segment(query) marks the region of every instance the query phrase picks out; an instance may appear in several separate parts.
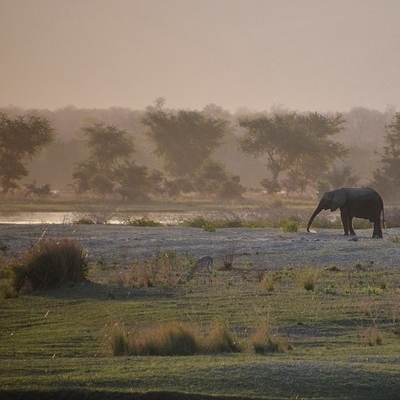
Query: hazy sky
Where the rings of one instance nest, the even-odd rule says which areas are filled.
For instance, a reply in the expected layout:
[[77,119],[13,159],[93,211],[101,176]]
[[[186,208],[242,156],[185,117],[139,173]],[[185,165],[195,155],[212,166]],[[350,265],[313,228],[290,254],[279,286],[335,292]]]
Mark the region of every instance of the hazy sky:
[[55,109],[69,105],[88,108],[126,107],[142,110],[159,97],[166,98],[166,107],[200,109],[212,102],[233,112],[242,106],[257,111],[279,106],[292,110],[343,111],[360,106],[384,111],[387,106],[400,106],[400,0],[0,0],[0,106]]

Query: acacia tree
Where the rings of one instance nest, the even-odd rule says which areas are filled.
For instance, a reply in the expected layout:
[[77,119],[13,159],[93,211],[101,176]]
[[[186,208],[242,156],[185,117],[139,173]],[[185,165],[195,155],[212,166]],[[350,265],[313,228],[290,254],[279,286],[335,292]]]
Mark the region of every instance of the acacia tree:
[[142,120],[143,124],[148,127],[147,135],[155,145],[155,154],[163,160],[165,168],[172,176],[177,177],[191,176],[209,159],[216,147],[220,145],[228,122],[224,119],[213,117],[207,112],[203,112],[187,110],[179,110],[176,112],[167,112],[162,109],[162,104],[158,103],[155,107],[148,107],[145,115]]
[[89,157],[85,160],[77,164],[73,173],[73,177],[77,183],[78,187],[78,192],[83,192],[91,190],[99,194],[106,194],[112,192],[118,177],[117,171],[120,171],[122,164],[129,164],[130,159],[134,152],[134,146],[132,137],[125,131],[118,129],[115,125],[94,124],[96,125],[85,127],[83,130],[90,152]]
[[47,119],[35,116],[19,116],[12,118],[8,117],[5,113],[0,113],[0,181],[3,193],[6,194],[11,190],[20,187],[16,182],[28,175],[28,171],[25,165],[26,162],[54,140],[54,133]]
[[400,114],[398,111],[394,116],[391,124],[387,125],[384,141],[383,153],[380,161],[382,166],[373,172],[373,180],[372,185],[384,194],[388,196],[398,196],[400,189]]
[[264,179],[261,183],[270,193],[280,189],[279,176],[284,171],[290,172],[289,177],[296,178],[295,182],[303,187],[317,178],[318,173],[324,171],[333,160],[346,154],[345,147],[329,138],[340,131],[343,121],[340,114],[332,117],[328,116],[323,116],[317,113],[310,113],[303,115],[291,112],[289,113],[275,113],[270,116],[263,114],[241,117],[238,121],[240,126],[247,130],[239,142],[241,150],[246,154],[256,157],[264,157],[266,166],[272,175],[272,180]]

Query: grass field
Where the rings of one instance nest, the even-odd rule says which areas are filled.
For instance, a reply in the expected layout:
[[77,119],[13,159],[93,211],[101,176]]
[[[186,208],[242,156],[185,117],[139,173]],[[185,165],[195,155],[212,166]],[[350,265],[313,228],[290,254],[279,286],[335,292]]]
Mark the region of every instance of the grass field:
[[[168,248],[157,258],[137,260],[112,248],[113,256],[107,259],[96,255],[90,259],[88,282],[68,285],[63,287],[0,300],[0,398],[13,398],[162,399],[240,398],[246,399],[400,399],[400,273],[394,259],[388,264],[367,261],[377,253],[393,253],[397,258],[399,243],[395,234],[378,241],[369,239],[370,232],[360,232],[359,242],[351,242],[338,235],[338,239],[318,237],[316,242],[307,242],[303,233],[285,233],[278,229],[270,229],[268,233],[285,244],[272,249],[276,258],[281,250],[281,262],[272,269],[265,253],[246,244],[247,233],[237,239],[248,253],[228,268],[218,261],[211,276],[191,275],[194,256]],[[128,351],[116,357],[114,344],[116,335],[164,335],[163,327],[176,323],[183,324],[206,333],[217,323],[227,329],[240,351],[224,351],[181,356],[134,355]],[[260,327],[266,327],[269,338],[291,344],[278,351],[268,348],[261,355],[254,350],[255,335]],[[304,255],[297,243],[315,246],[315,261]],[[285,264],[287,254],[298,251],[298,263]],[[203,233],[208,235],[214,246],[218,246],[218,231]],[[18,235],[18,227],[9,227],[1,233]],[[334,264],[320,261],[336,258],[345,261]],[[146,228],[162,235],[163,228]],[[181,228],[184,235],[189,237],[188,228]],[[116,227],[110,227],[110,232],[116,237]]]

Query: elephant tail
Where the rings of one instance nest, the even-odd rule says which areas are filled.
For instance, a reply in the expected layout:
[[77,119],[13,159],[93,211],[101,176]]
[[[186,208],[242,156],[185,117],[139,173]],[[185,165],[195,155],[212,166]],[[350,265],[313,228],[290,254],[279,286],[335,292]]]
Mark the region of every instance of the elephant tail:
[[386,228],[386,224],[384,212],[384,208],[382,204],[382,212],[381,210],[382,216],[382,226],[385,230]]

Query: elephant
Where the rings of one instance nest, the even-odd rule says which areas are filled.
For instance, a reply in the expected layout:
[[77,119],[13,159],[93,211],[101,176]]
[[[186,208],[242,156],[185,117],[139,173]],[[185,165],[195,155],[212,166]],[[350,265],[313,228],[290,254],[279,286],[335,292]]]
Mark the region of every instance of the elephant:
[[330,209],[332,212],[340,208],[341,218],[344,230],[344,235],[355,235],[352,223],[353,217],[366,219],[373,223],[374,226],[372,238],[382,238],[381,217],[382,213],[382,226],[385,227],[384,210],[383,200],[379,194],[372,188],[341,188],[331,191],[325,192],[310,219],[307,225],[307,232],[310,232],[310,227],[315,217],[323,210]]

